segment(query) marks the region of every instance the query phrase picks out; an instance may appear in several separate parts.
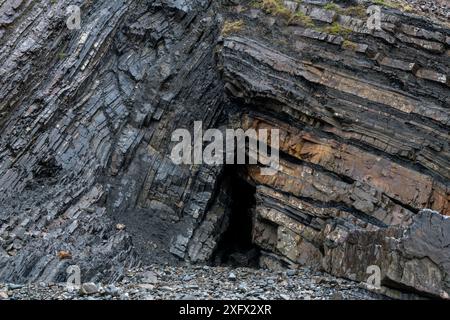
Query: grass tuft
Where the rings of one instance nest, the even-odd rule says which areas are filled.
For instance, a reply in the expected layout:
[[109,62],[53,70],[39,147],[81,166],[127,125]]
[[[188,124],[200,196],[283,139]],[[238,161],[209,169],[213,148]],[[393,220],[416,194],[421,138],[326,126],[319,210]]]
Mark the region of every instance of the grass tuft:
[[221,33],[223,36],[227,36],[233,33],[234,33],[238,32],[242,30],[245,24],[243,20],[239,20],[237,21],[225,21]]
[[358,5],[354,6],[351,6],[344,9],[342,13],[346,15],[353,16],[361,18],[363,18],[367,17],[366,7],[365,7],[362,5]]
[[338,5],[333,2],[329,2],[331,3],[327,3],[323,8],[327,10],[330,10],[338,12],[342,9],[338,6]]
[[330,26],[325,27],[323,31],[335,35],[346,35],[353,31],[352,30],[341,25],[337,22],[335,22]]
[[358,48],[358,44],[357,44],[353,42],[348,40],[344,40],[342,44],[342,47],[345,49],[353,50],[354,51]]
[[259,8],[263,10],[265,12],[269,14],[283,17],[287,19],[290,19],[293,14],[284,4],[282,0],[261,0],[256,2],[255,2],[254,6]]
[[302,12],[295,12],[297,13],[293,14],[289,20],[289,24],[298,24],[307,27],[314,27],[315,25],[311,17],[308,16]]

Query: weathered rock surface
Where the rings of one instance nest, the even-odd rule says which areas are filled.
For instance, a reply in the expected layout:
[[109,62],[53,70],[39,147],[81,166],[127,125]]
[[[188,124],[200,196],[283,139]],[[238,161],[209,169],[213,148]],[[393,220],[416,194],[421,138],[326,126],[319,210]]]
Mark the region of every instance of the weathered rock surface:
[[432,297],[438,297],[449,299],[450,285],[449,270],[450,254],[449,245],[450,219],[430,210],[425,210],[414,216],[412,225],[408,228],[392,227],[374,231],[350,230],[340,226],[335,226],[326,237],[325,244],[325,250],[324,269],[333,274],[362,281],[367,278],[367,271],[362,266],[378,265],[381,271],[381,283],[386,288],[379,288],[382,292],[402,298],[398,291],[409,291],[426,294]]
[[[252,213],[252,242],[262,250],[261,265],[274,268],[279,265],[320,267],[333,274],[359,281],[367,280],[366,267],[377,264],[382,272],[382,285],[389,290],[449,298],[449,222],[442,215],[450,215],[450,79],[450,29],[439,12],[432,19],[391,8],[383,8],[382,31],[370,31],[359,12],[370,4],[364,1],[335,1],[341,8],[324,8],[325,1],[285,1],[281,13],[250,1],[172,0],[75,1],[82,9],[81,30],[66,29],[66,8],[74,1],[25,1],[5,0],[0,7],[0,282],[64,281],[68,265],[79,265],[85,281],[113,281],[121,277],[125,269],[144,263],[163,262],[206,262],[212,259],[233,214]],[[261,176],[260,165],[238,167],[239,178],[254,186],[254,205],[232,213],[231,184],[223,166],[193,165],[176,166],[170,159],[171,135],[176,128],[193,128],[194,121],[203,121],[203,127],[279,128],[281,137],[279,171],[273,176]],[[421,211],[426,207],[440,213]]]

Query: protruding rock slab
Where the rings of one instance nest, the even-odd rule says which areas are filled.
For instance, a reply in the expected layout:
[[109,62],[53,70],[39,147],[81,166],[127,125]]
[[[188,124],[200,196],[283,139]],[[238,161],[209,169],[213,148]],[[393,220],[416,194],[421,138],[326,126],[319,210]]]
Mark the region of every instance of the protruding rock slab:
[[423,210],[414,216],[412,224],[406,227],[391,227],[374,231],[356,230],[345,230],[337,225],[333,226],[325,241],[325,257],[322,264],[325,270],[335,275],[345,277],[364,282],[368,279],[367,268],[371,266],[378,266],[381,272],[381,291],[389,294],[389,289],[396,289],[400,291],[408,291],[423,295],[450,299],[450,218],[443,216],[436,212],[429,210]]

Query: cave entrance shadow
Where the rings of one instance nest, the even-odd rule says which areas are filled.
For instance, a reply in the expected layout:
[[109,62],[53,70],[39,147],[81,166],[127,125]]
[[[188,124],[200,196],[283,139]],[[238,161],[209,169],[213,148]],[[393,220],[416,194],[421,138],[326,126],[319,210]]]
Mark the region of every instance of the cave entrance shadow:
[[231,201],[231,208],[229,218],[229,226],[222,236],[219,242],[213,258],[213,265],[222,265],[236,267],[259,267],[259,262],[260,250],[254,245],[252,240],[253,218],[253,212],[255,205],[255,198],[256,188],[242,177],[245,170],[245,165],[226,165],[224,174],[229,183],[229,194]]

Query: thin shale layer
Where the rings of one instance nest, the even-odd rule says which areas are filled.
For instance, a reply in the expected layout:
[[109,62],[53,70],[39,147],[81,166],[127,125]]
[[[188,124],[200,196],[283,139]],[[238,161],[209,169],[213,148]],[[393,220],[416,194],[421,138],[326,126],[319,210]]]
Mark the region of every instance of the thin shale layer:
[[[203,121],[203,129],[215,127],[280,129],[280,170],[273,176],[261,176],[259,164],[240,167],[238,177],[252,185],[255,193],[251,209],[253,243],[262,250],[260,265],[271,268],[313,266],[342,277],[365,282],[367,267],[375,264],[381,271],[382,292],[399,297],[407,293],[446,298],[450,292],[450,222],[450,157],[449,148],[450,106],[450,27],[443,14],[432,17],[406,12],[402,6],[383,6],[382,31],[368,30],[363,13],[370,1],[336,1],[334,7],[323,1],[276,1],[282,10],[269,10],[263,1],[154,0],[142,1],[8,1],[0,1],[0,282],[64,281],[68,265],[80,265],[84,279],[110,281],[118,279],[126,268],[157,262],[210,262],[229,223],[233,204],[231,185],[223,166],[176,165],[170,160],[171,134],[176,128],[193,128],[194,121]],[[82,13],[81,30],[66,29],[66,7],[78,3]]]

